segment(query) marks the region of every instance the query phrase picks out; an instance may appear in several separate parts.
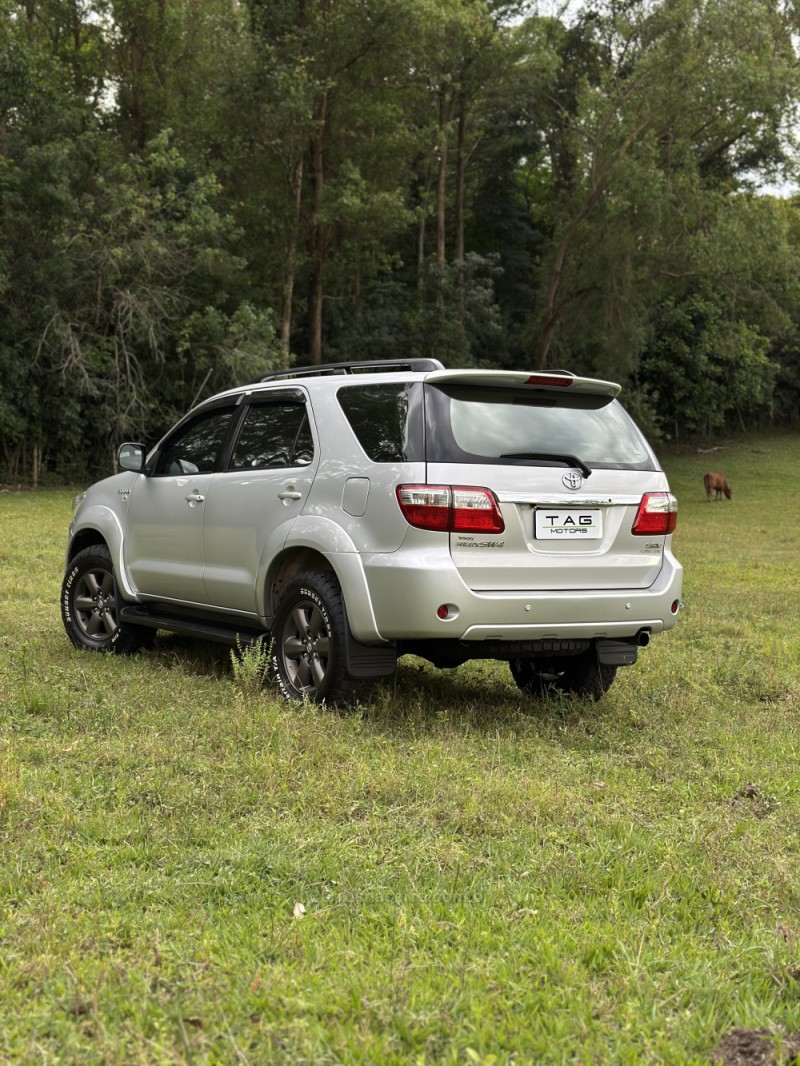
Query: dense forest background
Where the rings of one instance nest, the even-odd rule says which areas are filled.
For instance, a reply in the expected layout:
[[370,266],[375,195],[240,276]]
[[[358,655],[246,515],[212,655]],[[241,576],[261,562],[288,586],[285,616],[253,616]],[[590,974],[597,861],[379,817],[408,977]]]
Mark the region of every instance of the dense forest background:
[[800,88],[797,8],[774,0],[589,0],[563,9],[499,0],[0,0],[0,480],[74,479],[111,470],[114,444],[125,437],[153,442],[190,404],[218,389],[292,363],[433,354],[449,366],[560,367],[621,381],[627,404],[653,439],[678,440],[800,418],[800,200],[765,195],[767,185],[791,182],[796,172],[793,141]]

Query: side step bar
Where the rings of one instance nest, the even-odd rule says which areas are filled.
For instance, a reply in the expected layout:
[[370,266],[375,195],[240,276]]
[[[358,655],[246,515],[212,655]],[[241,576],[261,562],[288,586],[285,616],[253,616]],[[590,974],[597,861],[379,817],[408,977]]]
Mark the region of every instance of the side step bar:
[[237,642],[250,645],[267,636],[267,631],[254,627],[250,627],[234,622],[228,623],[198,619],[190,619],[180,616],[154,612],[138,606],[128,605],[121,608],[118,613],[120,622],[162,629],[185,636],[195,636],[235,646]]

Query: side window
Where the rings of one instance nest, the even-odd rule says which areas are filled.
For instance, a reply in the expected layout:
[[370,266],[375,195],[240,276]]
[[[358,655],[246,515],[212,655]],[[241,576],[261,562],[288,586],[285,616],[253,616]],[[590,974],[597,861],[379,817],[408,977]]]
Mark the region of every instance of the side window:
[[338,391],[337,398],[361,446],[372,461],[380,463],[401,462],[409,459],[409,400],[406,386],[393,384],[346,387]]
[[184,425],[170,438],[162,449],[154,472],[155,476],[178,476],[212,472],[215,468],[228,432],[233,414],[233,408],[218,408],[197,417]]
[[307,465],[313,461],[313,442],[305,406],[298,403],[255,404],[249,408],[234,448],[229,468],[234,470],[253,469],[269,469]]

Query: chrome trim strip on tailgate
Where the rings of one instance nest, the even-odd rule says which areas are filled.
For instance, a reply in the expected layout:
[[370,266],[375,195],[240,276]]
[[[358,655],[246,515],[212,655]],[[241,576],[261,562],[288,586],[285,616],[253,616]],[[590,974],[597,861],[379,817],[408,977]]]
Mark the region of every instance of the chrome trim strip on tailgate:
[[525,504],[539,506],[575,508],[618,506],[638,506],[642,498],[642,494],[631,496],[593,497],[562,494],[545,495],[504,491],[495,493],[500,503]]

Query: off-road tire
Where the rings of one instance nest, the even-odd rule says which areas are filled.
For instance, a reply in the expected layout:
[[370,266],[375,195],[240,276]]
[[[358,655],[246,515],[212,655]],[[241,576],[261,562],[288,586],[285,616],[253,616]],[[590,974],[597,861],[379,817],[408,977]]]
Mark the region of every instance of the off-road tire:
[[596,648],[592,647],[580,655],[544,661],[533,659],[511,659],[509,664],[514,681],[522,692],[534,698],[540,698],[560,693],[570,694],[597,700],[608,691],[616,676],[616,666],[599,663]]
[[119,625],[117,621],[117,602],[116,585],[110,553],[105,545],[92,545],[78,552],[70,562],[62,585],[61,598],[62,619],[68,636],[77,648],[96,652],[133,653],[153,643],[155,631],[150,628],[127,624]]
[[311,571],[299,575],[288,584],[275,611],[272,628],[273,644],[272,656],[273,676],[287,700],[339,705],[350,703],[356,698],[360,688],[348,676],[346,670],[346,646],[348,627],[340,586],[332,573]]

